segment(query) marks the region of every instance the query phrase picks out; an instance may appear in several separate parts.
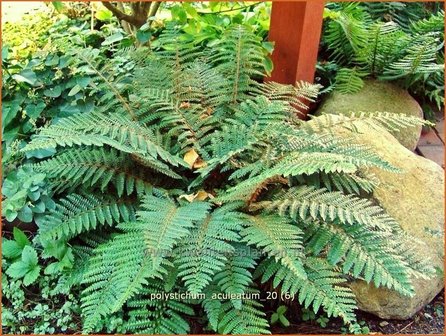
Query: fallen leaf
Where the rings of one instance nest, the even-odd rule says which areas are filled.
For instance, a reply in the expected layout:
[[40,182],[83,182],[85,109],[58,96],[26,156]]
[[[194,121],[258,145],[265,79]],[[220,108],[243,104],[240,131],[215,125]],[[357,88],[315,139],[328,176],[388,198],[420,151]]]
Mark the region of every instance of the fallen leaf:
[[188,102],[182,102],[179,107],[182,108],[188,108],[192,105]]
[[197,158],[197,159],[193,165],[193,168],[197,169],[202,168],[207,166],[207,162],[201,159],[202,158]]
[[208,198],[213,199],[214,197],[213,195],[209,193],[204,190],[200,190],[196,193],[192,194],[186,194],[179,196],[179,198],[185,199],[190,202],[192,202],[196,200],[199,201],[203,201],[207,199]]
[[192,169],[194,166],[194,164],[199,157],[198,153],[193,148],[187,152],[186,153],[184,156],[184,160]]
[[202,190],[200,190],[196,193],[195,198],[197,200],[202,201],[208,198],[209,196],[209,195],[206,191]]
[[179,199],[183,199],[182,198],[187,200],[187,201],[191,203],[191,201],[192,203],[195,197],[195,194],[183,194],[185,195],[181,195],[180,194]]

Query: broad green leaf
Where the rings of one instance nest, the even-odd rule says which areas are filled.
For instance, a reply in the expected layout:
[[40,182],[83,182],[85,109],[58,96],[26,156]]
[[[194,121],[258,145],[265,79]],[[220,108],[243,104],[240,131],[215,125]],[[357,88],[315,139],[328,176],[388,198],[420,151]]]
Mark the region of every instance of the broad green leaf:
[[21,209],[18,213],[18,218],[23,222],[27,223],[31,222],[33,217],[33,213],[30,207],[26,205],[26,206]]
[[61,13],[65,7],[65,6],[62,1],[52,1],[52,4],[57,12]]
[[2,244],[2,254],[5,258],[12,259],[16,258],[20,256],[22,252],[22,247],[20,247],[18,243],[14,240],[3,239]]
[[28,265],[22,261],[18,261],[14,263],[6,270],[6,274],[15,279],[18,279],[23,277],[29,270],[29,265]]
[[149,41],[152,35],[150,31],[146,31],[138,30],[136,34],[136,36],[139,42],[143,44]]
[[45,62],[45,65],[48,66],[55,66],[59,64],[59,56],[55,55],[54,55],[47,57],[47,58]]
[[26,152],[25,154],[26,158],[36,158],[40,159],[45,158],[51,156],[56,153],[56,149],[54,148],[49,148],[45,149],[38,149]]
[[44,92],[45,96],[51,97],[52,98],[56,98],[60,96],[62,91],[61,86],[58,85],[53,88],[45,89]]
[[37,253],[33,247],[29,246],[25,246],[25,247],[22,252],[22,261],[26,264],[30,266],[30,268],[37,265],[38,261]]
[[274,48],[274,42],[264,41],[266,42],[262,42],[262,46],[267,52],[271,54],[273,52]]
[[30,117],[35,119],[39,117],[42,111],[45,109],[46,105],[43,101],[42,101],[37,104],[28,104],[25,108],[26,114]]
[[282,315],[287,311],[287,307],[283,305],[282,305],[278,307],[277,312],[278,314]]
[[18,213],[14,211],[8,210],[3,211],[3,208],[2,210],[2,215],[4,215],[7,221],[10,222],[14,221],[17,217]]
[[277,313],[273,313],[271,316],[271,324],[275,324],[278,320],[279,316]]
[[122,41],[121,40],[125,37],[119,32],[118,32],[106,38],[102,43],[103,46],[108,45],[110,45],[116,42]]
[[23,282],[25,286],[29,286],[31,284],[35,282],[38,277],[40,273],[40,266],[36,266],[34,267],[28,271],[24,277]]
[[9,48],[6,44],[5,46],[2,46],[2,62],[5,62],[7,60],[9,52]]
[[14,239],[17,243],[20,248],[22,249],[26,246],[31,244],[30,240],[27,237],[21,230],[16,227],[14,227],[13,230],[13,235]]
[[68,96],[73,96],[77,94],[82,88],[81,89],[80,85],[76,85],[69,91]]
[[16,80],[18,82],[24,82],[29,84],[33,86],[35,85],[37,81],[37,77],[35,73],[31,70],[30,69],[26,69],[17,74],[12,75],[12,78]]
[[183,9],[181,5],[175,5],[170,9],[172,17],[172,19],[184,24],[187,20],[187,14],[185,10]]
[[113,17],[113,16],[112,12],[105,8],[105,7],[103,8],[102,8],[95,13],[95,17],[99,20],[102,21],[110,21]]
[[290,326],[290,322],[288,320],[284,315],[280,315],[279,318],[280,321],[282,325],[286,327]]

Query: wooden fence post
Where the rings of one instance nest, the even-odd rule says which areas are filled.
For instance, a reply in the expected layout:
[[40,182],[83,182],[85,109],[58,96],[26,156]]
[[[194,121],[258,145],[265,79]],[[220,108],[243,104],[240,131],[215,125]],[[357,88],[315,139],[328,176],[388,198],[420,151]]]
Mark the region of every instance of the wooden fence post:
[[274,65],[274,70],[268,80],[286,84],[293,84],[298,80],[302,80],[313,83],[315,70],[323,20],[323,13],[325,1],[321,0],[308,0],[306,1],[295,1],[277,2],[273,1],[272,8],[269,40],[275,42],[275,47],[272,57]]

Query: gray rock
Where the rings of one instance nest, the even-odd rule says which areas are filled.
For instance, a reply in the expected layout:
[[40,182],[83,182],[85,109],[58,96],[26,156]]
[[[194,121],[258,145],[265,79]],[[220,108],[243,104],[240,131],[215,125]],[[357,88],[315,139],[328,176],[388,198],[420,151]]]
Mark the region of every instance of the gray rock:
[[[412,280],[415,290],[415,297],[406,297],[385,288],[377,288],[363,281],[352,282],[351,287],[356,295],[359,308],[385,319],[406,319],[411,317],[432,300],[444,287],[443,277],[444,261],[444,170],[434,162],[417,155],[405,148],[387,131],[374,129],[362,123],[356,123],[359,133],[353,133],[359,143],[365,144],[373,148],[381,157],[402,170],[402,173],[394,173],[371,168],[369,172],[375,174],[381,184],[375,189],[373,196],[386,211],[397,220],[406,232],[425,243],[418,250],[421,257],[431,259],[434,267],[439,271],[434,277],[428,280],[417,278]],[[343,128],[335,131],[341,135],[352,136],[352,132]]]
[[[403,113],[410,116],[423,117],[422,109],[415,99],[405,90],[391,83],[374,80],[365,80],[363,88],[359,92],[352,94],[343,94],[335,91],[326,98],[316,113],[316,115],[328,114],[338,114],[349,115],[353,112],[378,112]],[[391,132],[400,143],[411,151],[415,150],[421,134],[421,126],[404,129],[398,132]]]

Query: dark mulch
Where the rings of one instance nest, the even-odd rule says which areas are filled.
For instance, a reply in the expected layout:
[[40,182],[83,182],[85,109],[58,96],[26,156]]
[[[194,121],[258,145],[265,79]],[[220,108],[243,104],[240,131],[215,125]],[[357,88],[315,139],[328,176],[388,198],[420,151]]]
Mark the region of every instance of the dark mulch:
[[[406,320],[383,320],[373,315],[362,312],[357,313],[358,321],[364,321],[370,330],[370,334],[432,334],[445,335],[444,296],[443,290],[432,302],[410,319]],[[324,328],[320,327],[315,321],[308,322],[292,323],[290,327],[286,328],[278,326],[273,326],[272,331],[273,334],[338,334],[342,333],[342,322],[336,320],[331,322]]]

